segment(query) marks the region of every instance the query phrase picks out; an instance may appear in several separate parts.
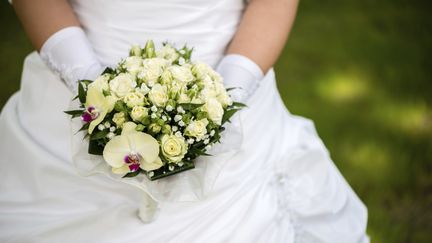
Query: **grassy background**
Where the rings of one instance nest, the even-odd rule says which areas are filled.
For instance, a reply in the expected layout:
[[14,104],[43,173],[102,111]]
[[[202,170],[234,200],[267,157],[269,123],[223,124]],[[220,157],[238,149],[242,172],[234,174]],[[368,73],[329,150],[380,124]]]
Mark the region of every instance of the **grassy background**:
[[[322,0],[318,1],[302,1],[297,21],[285,50],[276,66],[279,88],[288,109],[293,113],[313,119],[320,134],[331,152],[335,162],[354,189],[370,209],[368,230],[373,242],[432,242],[432,62],[429,57],[432,53],[432,22],[429,17],[432,5],[429,1],[403,0]],[[23,57],[32,50],[11,8],[4,0],[0,2],[0,18],[3,25],[0,43],[0,68],[2,75],[0,82],[0,108],[4,105],[9,96],[18,89]]]

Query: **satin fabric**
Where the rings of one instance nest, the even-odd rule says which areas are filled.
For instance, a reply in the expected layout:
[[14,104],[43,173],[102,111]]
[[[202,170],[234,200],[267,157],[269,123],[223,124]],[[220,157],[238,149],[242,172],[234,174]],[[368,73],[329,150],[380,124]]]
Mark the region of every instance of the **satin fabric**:
[[[333,242],[369,242],[366,234],[367,210],[336,168],[310,120],[290,114],[285,107],[277,91],[274,71],[270,70],[261,82],[261,86],[253,96],[246,109],[239,114],[243,139],[236,153],[228,157],[216,155],[210,160],[224,164],[209,190],[198,200],[159,201],[157,218],[153,222],[145,224],[137,216],[143,197],[141,189],[102,174],[83,176],[79,173],[72,160],[72,136],[70,120],[62,111],[68,109],[72,95],[57,76],[44,65],[37,53],[32,53],[25,60],[20,91],[13,95],[3,109],[0,118],[0,242]],[[243,1],[198,0],[130,1],[98,1],[80,0],[73,2],[73,6],[89,37],[101,61],[109,65],[126,55],[130,43],[141,43],[150,38],[160,45],[161,41],[169,40],[177,44],[187,43],[197,48],[193,58],[216,64],[234,33],[244,7]]]

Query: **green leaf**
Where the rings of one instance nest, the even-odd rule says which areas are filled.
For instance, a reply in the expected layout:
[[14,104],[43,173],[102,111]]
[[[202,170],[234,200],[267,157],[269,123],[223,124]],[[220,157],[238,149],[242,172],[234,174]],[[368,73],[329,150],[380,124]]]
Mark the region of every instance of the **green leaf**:
[[101,155],[103,154],[104,146],[100,145],[97,141],[93,140],[90,140],[88,149],[88,153],[94,155]]
[[239,102],[233,102],[231,106],[234,107],[239,107],[240,108],[247,107],[247,105],[243,103]]
[[78,91],[78,96],[80,103],[84,104],[86,101],[86,93],[84,88],[84,84],[83,86],[82,82],[79,82]]
[[222,118],[222,124],[223,124],[228,121],[229,121],[229,120],[236,112],[240,110],[241,109],[229,109],[231,110],[227,110],[224,114]]
[[190,60],[193,50],[193,48],[189,49],[185,46],[184,51],[185,49],[185,53],[184,56],[183,56],[185,60]]
[[78,117],[82,115],[84,111],[85,110],[72,110],[68,111],[64,111],[64,113],[65,113],[72,116],[72,118]]
[[166,164],[160,168],[152,171],[155,174],[151,177],[149,177],[147,172],[147,175],[151,181],[153,181],[159,179],[176,174],[180,172],[195,168],[195,166],[193,162],[184,162],[184,166],[180,167],[176,165],[175,166],[173,171],[168,170],[169,164]]
[[106,74],[115,74],[115,70],[109,67],[105,68],[105,69],[102,73],[101,75]]
[[138,175],[139,175],[140,171],[141,170],[138,170],[134,172],[130,172],[123,176],[122,178],[127,178],[134,177]]
[[89,128],[89,124],[91,123],[85,123],[77,132],[77,133],[81,131],[87,130]]
[[85,79],[78,81],[81,83],[85,83],[83,84],[88,85],[93,82],[92,80]]
[[106,130],[99,131],[90,135],[90,140],[96,140],[101,139],[106,137],[106,136],[109,132],[109,130],[108,129],[104,129]]
[[119,100],[115,103],[114,109],[118,112],[123,112],[128,113],[127,107],[125,103],[123,101]]
[[105,96],[110,96],[111,94],[111,92],[106,90],[102,90],[104,96],[107,97]]

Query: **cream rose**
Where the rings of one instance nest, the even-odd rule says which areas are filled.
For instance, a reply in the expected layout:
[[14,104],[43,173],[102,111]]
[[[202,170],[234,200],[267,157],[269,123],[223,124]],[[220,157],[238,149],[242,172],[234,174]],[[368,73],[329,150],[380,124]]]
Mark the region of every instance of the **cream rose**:
[[184,83],[188,83],[194,80],[194,77],[190,69],[186,67],[175,65],[174,65],[169,68],[173,78],[179,81]]
[[164,84],[170,84],[172,81],[172,76],[170,71],[168,70],[164,70],[162,74],[161,75],[161,83]]
[[133,56],[141,56],[142,54],[142,50],[140,46],[135,44],[134,46],[133,44],[130,50],[130,55]]
[[167,87],[160,84],[155,84],[150,91],[148,95],[151,102],[157,106],[161,107],[165,106],[165,105],[168,100],[168,98]]
[[214,91],[215,91],[217,95],[216,96],[217,100],[221,103],[223,107],[228,107],[226,106],[232,105],[233,101],[232,100],[228,94],[223,84],[224,83],[217,82],[213,82]]
[[110,75],[108,74],[103,74],[94,80],[94,82],[90,83],[88,87],[89,88],[95,88],[100,92],[102,92],[104,90],[108,90],[109,88],[108,83],[108,79],[109,81]]
[[143,79],[147,85],[152,86],[156,83],[157,83],[158,79],[162,74],[167,64],[167,60],[160,58],[148,58],[150,59],[145,59],[143,62],[143,68],[139,74],[138,73],[138,78]]
[[205,117],[204,119],[193,121],[186,127],[185,131],[185,135],[197,138],[197,139],[202,140],[206,134],[207,133],[207,129],[206,128],[209,122],[208,121]]
[[222,92],[217,96],[217,100],[221,103],[222,106],[226,108],[228,106],[232,105],[233,103],[232,99],[231,98],[228,94],[227,92]]
[[202,106],[203,111],[207,112],[208,116],[212,121],[218,125],[221,125],[222,119],[224,112],[222,105],[221,105],[217,99],[213,98],[211,98]]
[[202,79],[209,75],[210,71],[212,71],[212,68],[208,65],[207,64],[202,62],[198,62],[193,65],[192,70],[193,74],[199,79]]
[[223,83],[223,79],[221,75],[217,72],[213,70],[209,72],[209,76],[211,77],[214,82]]
[[130,112],[131,117],[133,120],[138,122],[143,118],[147,116],[148,116],[148,108],[146,108],[142,106],[134,106],[132,109],[131,114]]
[[127,106],[131,108],[135,106],[140,106],[144,105],[144,94],[143,94],[140,92],[130,92],[132,93],[128,93],[125,97],[124,95],[123,101],[127,104]]
[[110,82],[109,85],[112,93],[119,98],[122,98],[136,87],[136,83],[132,75],[127,73],[121,73]]
[[120,113],[115,113],[112,120],[113,120],[113,121],[116,125],[118,127],[122,127],[122,126],[126,120],[125,114],[122,112],[118,112]]
[[127,71],[133,75],[135,75],[141,70],[143,63],[143,61],[141,57],[137,56],[131,56],[126,58],[123,64]]
[[190,103],[191,101],[190,97],[185,93],[180,93],[177,99],[177,102],[180,103]]
[[161,151],[163,155],[169,162],[173,163],[177,163],[181,161],[184,157],[187,152],[187,145],[185,139],[181,136],[179,137],[175,135],[163,135],[161,138]]
[[179,55],[173,47],[169,45],[165,45],[157,51],[156,54],[157,57],[162,58],[167,60],[171,63],[175,61],[179,56]]
[[208,101],[209,99],[216,98],[217,94],[213,86],[208,85],[210,86],[207,86],[203,89],[202,89],[199,96],[202,99],[200,100]]

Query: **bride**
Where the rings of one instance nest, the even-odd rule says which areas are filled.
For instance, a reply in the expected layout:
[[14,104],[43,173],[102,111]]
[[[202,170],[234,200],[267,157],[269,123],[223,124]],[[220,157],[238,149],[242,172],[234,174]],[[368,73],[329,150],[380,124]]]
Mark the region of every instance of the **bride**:
[[[277,91],[273,66],[284,45],[295,16],[298,0],[161,0],[157,1],[143,0],[14,0],[13,6],[37,52],[31,53],[25,60],[21,83],[21,90],[11,97],[2,111],[0,119],[0,152],[1,156],[0,197],[0,242],[243,242],[329,242],[334,243],[369,242],[366,232],[367,212],[365,207],[349,186],[331,160],[311,121],[291,114],[286,110]],[[131,44],[144,42],[150,38],[158,45],[165,41],[181,46],[185,43],[195,48],[193,59],[207,62],[220,72],[227,87],[242,87],[231,94],[233,98],[246,103],[249,107],[238,114],[231,131],[242,133],[242,139],[235,143],[229,131],[221,145],[231,149],[233,156],[227,157],[217,153],[210,159],[225,163],[213,183],[199,200],[182,200],[182,190],[176,200],[159,200],[149,195],[143,209],[141,189],[100,173],[83,177],[74,165],[70,119],[62,112],[68,109],[78,79],[94,79],[104,67],[113,65],[126,55]],[[157,216],[148,222],[141,221],[147,208],[158,207]],[[211,162],[203,160],[202,164],[209,163],[208,171],[212,171]],[[194,169],[181,174],[192,176]],[[207,183],[202,177],[202,186]]]

